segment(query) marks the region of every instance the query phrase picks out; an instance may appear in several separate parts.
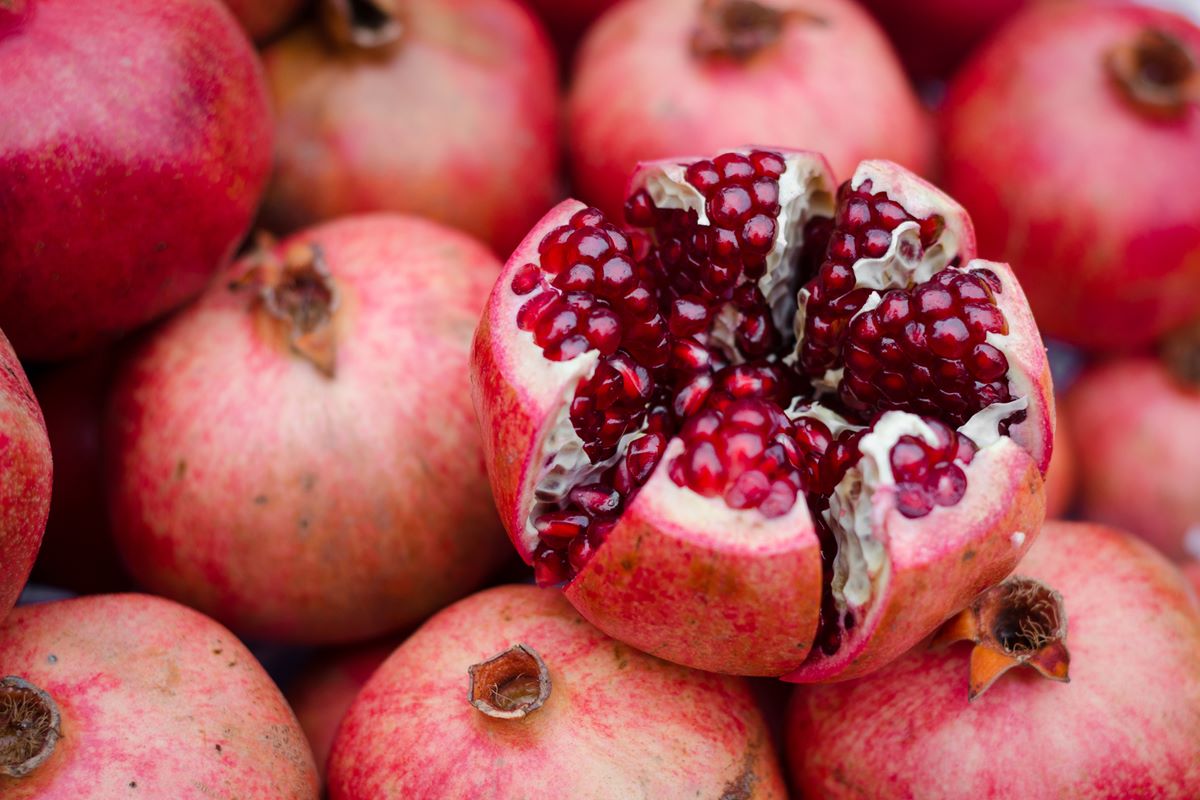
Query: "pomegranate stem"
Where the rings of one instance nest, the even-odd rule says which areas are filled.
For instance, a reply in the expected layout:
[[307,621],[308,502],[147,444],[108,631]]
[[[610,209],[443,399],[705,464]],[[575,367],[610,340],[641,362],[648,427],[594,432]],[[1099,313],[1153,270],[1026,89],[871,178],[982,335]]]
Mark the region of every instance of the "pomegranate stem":
[[396,0],[323,0],[321,9],[324,26],[331,39],[339,46],[358,49],[374,49],[391,45],[399,39],[403,32],[403,26],[398,17]]
[[0,677],[0,775],[18,779],[27,776],[50,757],[61,734],[59,709],[53,699],[44,691],[18,676]]
[[537,652],[523,644],[517,644],[488,660],[469,666],[469,683],[468,700],[479,712],[496,719],[513,719],[522,718],[542,707],[551,693],[551,682],[547,666]]
[[1196,57],[1181,40],[1169,33],[1155,28],[1146,28],[1132,39],[1115,46],[1106,55],[1106,65],[1109,73],[1124,96],[1134,107],[1151,116],[1172,119],[1182,116],[1190,105],[1200,104],[1200,73]]

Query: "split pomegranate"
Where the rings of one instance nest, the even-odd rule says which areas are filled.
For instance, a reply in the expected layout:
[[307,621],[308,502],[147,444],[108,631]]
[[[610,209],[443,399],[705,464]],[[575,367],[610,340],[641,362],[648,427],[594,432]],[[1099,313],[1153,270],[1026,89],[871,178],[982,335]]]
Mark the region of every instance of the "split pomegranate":
[[547,36],[529,12],[515,0],[411,0],[398,4],[368,1],[332,3],[324,31],[314,21],[264,50],[263,58],[278,114],[277,167],[264,209],[264,221],[280,233],[344,214],[384,210],[418,214],[472,233],[506,256],[522,234],[558,197],[557,69]]
[[247,636],[296,642],[335,643],[363,640],[411,625],[480,584],[502,561],[506,547],[488,490],[479,436],[467,390],[469,338],[500,264],[484,247],[463,234],[417,218],[378,215],[347,219],[309,230],[236,264],[229,278],[157,331],[121,365],[111,397],[105,440],[110,518],[121,555],[140,584],[205,611]]
[[698,672],[667,664],[613,640],[586,623],[561,597],[527,586],[503,586],[474,595],[440,612],[402,644],[368,681],[339,728],[329,765],[330,800],[395,800],[422,797],[451,797],[467,800],[519,797],[529,800],[593,797],[631,798],[785,798],[786,793],[769,734],[747,684],[741,679]]
[[[844,684],[798,688],[790,710],[788,754],[797,789],[806,797],[839,799],[1067,797],[1083,800],[1142,797],[1184,800],[1200,796],[1200,763],[1195,754],[1200,735],[1200,609],[1191,601],[1180,573],[1146,545],[1115,530],[1079,523],[1049,522],[1017,571],[1036,590],[1012,593],[981,619],[991,650],[958,645],[947,648],[918,648],[876,675]],[[1012,664],[1033,653],[1047,654],[1064,630],[1070,683],[1049,681],[1032,669],[1020,666],[1000,676],[985,693],[968,700],[968,675],[1006,660]],[[1060,594],[1064,619],[1053,601]]]
[[249,35],[257,42],[267,41],[282,30],[290,22],[295,19],[299,12],[306,4],[306,0],[223,0]]
[[0,332],[0,555],[0,621],[12,609],[29,575],[42,540],[50,503],[52,480],[51,451],[42,414],[22,367],[4,334]]
[[1176,363],[1177,374],[1152,357],[1113,361],[1085,373],[1068,394],[1064,402],[1073,424],[1086,433],[1078,438],[1082,512],[1087,518],[1122,527],[1146,539],[1171,558],[1182,559],[1187,553],[1200,558],[1200,497],[1196,490],[1196,477],[1200,472],[1200,370],[1200,348],[1193,349],[1190,372],[1186,363]]
[[234,796],[248,800],[317,800],[317,773],[301,730],[283,697],[251,653],[229,631],[200,614],[161,598],[131,594],[91,596],[17,608],[0,628],[0,677],[0,713],[0,794],[7,800],[166,798],[185,800]]
[[925,114],[884,36],[867,14],[849,0],[812,0],[801,5],[762,0],[630,0],[611,10],[590,30],[580,50],[568,101],[568,145],[575,186],[582,197],[615,218],[621,210],[627,178],[638,162],[688,152],[717,152],[752,140],[825,152],[837,174],[849,174],[863,157],[888,158],[925,173],[930,165],[931,132]]
[[216,0],[12,0],[0,4],[0,107],[8,110],[0,135],[0,322],[23,359],[60,359],[91,349],[171,310],[200,292],[213,273],[229,259],[255,213],[271,163],[272,120],[259,64],[246,37]]
[[1145,344],[1200,312],[1200,193],[1180,189],[1200,182],[1200,27],[1168,12],[1133,5],[1076,3],[1033,8],[1013,21],[970,62],[951,87],[944,113],[946,186],[975,215],[982,255],[1009,260],[1017,271],[1046,334],[1090,348],[1128,350]]
[[477,332],[472,359],[472,388],[496,501],[510,536],[542,585],[564,584],[568,600],[604,632],[662,658],[708,670],[810,681],[850,677],[893,659],[1014,566],[1036,533],[1043,514],[1042,476],[1050,455],[1054,407],[1045,353],[1019,286],[1006,265],[975,260],[970,220],[953,200],[893,163],[870,160],[838,190],[822,157],[807,152],[745,148],[710,158],[644,163],[632,179],[625,229],[572,199],[551,210],[516,250],[497,283]]

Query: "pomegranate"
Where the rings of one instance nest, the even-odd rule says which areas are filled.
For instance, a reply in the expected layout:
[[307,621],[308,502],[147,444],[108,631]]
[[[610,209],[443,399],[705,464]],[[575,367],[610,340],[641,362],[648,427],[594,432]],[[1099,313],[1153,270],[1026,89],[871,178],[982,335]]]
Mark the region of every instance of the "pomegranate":
[[265,639],[309,643],[351,643],[409,626],[480,584],[501,563],[506,547],[488,490],[479,436],[468,395],[467,363],[471,332],[500,265],[484,247],[463,234],[417,218],[376,215],[348,219],[309,230],[235,266],[231,276],[153,334],[118,370],[106,426],[110,517],[119,548],[135,579],[150,589],[203,610],[244,634]]
[[[790,710],[788,754],[796,785],[806,798],[1050,798],[1194,798],[1200,795],[1200,760],[1195,759],[1200,733],[1200,614],[1188,596],[1179,573],[1149,547],[1115,530],[1081,523],[1049,522],[1018,570],[1029,590],[1003,593],[979,618],[984,647],[918,648],[876,675],[846,684],[798,688]],[[1031,654],[1046,655],[1064,628],[1070,683],[1047,681],[1030,668],[1013,668],[973,701],[968,700],[968,675],[1006,660],[1000,670]]]
[[[1195,477],[1200,469],[1200,370],[1184,380],[1154,358],[1142,357],[1109,362],[1085,373],[1066,396],[1065,404],[1073,424],[1087,434],[1078,438],[1082,512],[1087,518],[1123,527],[1148,540],[1171,558],[1180,559],[1188,552],[1200,558],[1200,498],[1196,491]],[[1200,365],[1200,357],[1191,366]]]
[[292,33],[264,51],[263,58],[278,112],[277,168],[264,209],[264,219],[272,228],[287,231],[341,214],[382,210],[419,214],[472,233],[504,255],[557,197],[557,69],[547,36],[528,11],[513,0],[406,0],[392,17],[387,3],[353,2],[332,5],[325,32],[314,23]]
[[0,621],[11,610],[29,575],[43,537],[50,502],[52,479],[51,451],[42,414],[22,367],[4,334],[0,332],[0,555]]
[[500,586],[470,597],[438,613],[392,654],[369,680],[340,725],[329,764],[330,800],[384,800],[415,797],[452,797],[466,800],[517,797],[533,800],[572,797],[655,798],[785,798],[785,790],[771,741],[747,684],[740,679],[698,672],[667,664],[610,639],[581,619],[561,597],[529,586]]
[[1200,194],[1177,189],[1200,182],[1200,27],[1168,12],[1129,5],[1055,4],[1024,12],[974,58],[952,84],[944,112],[945,184],[975,216],[981,254],[1012,261],[1045,333],[1088,348],[1128,350],[1143,345],[1200,312]]
[[849,174],[861,158],[890,158],[923,173],[930,165],[931,132],[925,114],[884,36],[867,14],[849,0],[630,0],[612,10],[590,30],[580,50],[568,100],[568,146],[575,187],[584,199],[615,217],[620,211],[628,176],[639,161],[672,156],[680,152],[718,152],[750,140],[821,151],[827,155],[837,175]]
[[302,8],[307,4],[307,0],[223,0],[230,9],[246,31],[255,41],[262,42],[267,41],[280,32],[290,22],[295,19]]
[[496,501],[511,539],[542,585],[564,584],[567,598],[601,631],[657,656],[706,670],[807,681],[851,677],[896,657],[1013,567],[1036,533],[1043,514],[1042,478],[1050,453],[1054,409],[1045,352],[1020,290],[1007,265],[976,261],[970,221],[955,201],[893,163],[865,161],[838,190],[822,157],[807,152],[745,148],[710,158],[644,163],[633,177],[626,213],[635,230],[622,230],[596,210],[567,200],[539,222],[507,263],[480,323],[472,356],[472,388]]
[[1056,418],[1054,448],[1045,481],[1046,497],[1046,518],[1062,518],[1073,506],[1078,481],[1074,439],[1071,426],[1065,421],[1066,417],[1062,405],[1056,403]]
[[238,245],[255,211],[270,168],[272,124],[265,85],[250,43],[217,0],[11,0],[0,4],[0,57],[6,78],[0,82],[0,108],[21,110],[0,127],[0,325],[24,359],[62,359],[95,347],[174,308],[197,294]]
[[326,654],[310,665],[289,689],[287,698],[297,717],[315,756],[318,772],[324,778],[326,766],[338,726],[359,692],[377,669],[395,649],[395,644],[374,644]]
[[38,371],[32,377],[33,389],[42,409],[55,462],[50,508],[43,541],[32,574],[32,580],[84,594],[129,589],[130,581],[121,564],[108,523],[104,501],[103,468],[100,444],[102,420],[114,360],[111,353],[102,351],[85,359]]
[[301,730],[283,697],[251,653],[227,630],[200,614],[158,597],[131,595],[101,595],[20,607],[0,627],[0,676],[0,720],[0,793],[8,800],[71,798],[106,800],[139,796],[180,800],[234,797],[250,800],[317,800],[317,773]]

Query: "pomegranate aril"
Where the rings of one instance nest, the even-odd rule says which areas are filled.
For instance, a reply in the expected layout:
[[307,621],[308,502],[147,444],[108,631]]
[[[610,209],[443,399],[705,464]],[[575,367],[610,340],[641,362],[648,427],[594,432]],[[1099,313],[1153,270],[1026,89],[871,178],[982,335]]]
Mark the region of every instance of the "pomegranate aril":
[[722,457],[713,441],[701,440],[689,446],[685,458],[687,482],[692,490],[704,496],[713,496],[721,493],[724,487],[726,472]]
[[751,196],[745,187],[734,185],[722,187],[717,194],[709,198],[707,206],[708,214],[715,224],[725,227],[731,227],[740,223],[748,216],[753,207]]
[[795,504],[797,495],[795,487],[783,480],[778,480],[772,483],[770,491],[767,496],[758,507],[760,512],[769,519],[782,516],[792,509]]
[[660,460],[666,446],[666,437],[659,433],[651,433],[638,438],[631,443],[626,454],[626,463],[631,478],[635,486],[639,486],[647,480]]
[[957,359],[965,356],[970,345],[970,333],[962,320],[955,317],[936,320],[929,329],[929,347],[934,354],[947,359]]
[[685,173],[685,179],[702,193],[706,193],[720,184],[721,176],[711,161],[701,160],[689,165]]
[[672,305],[669,328],[673,335],[683,337],[702,332],[708,328],[710,310],[700,299],[691,297],[682,297],[674,299]]
[[538,286],[542,279],[542,270],[535,264],[531,263],[527,263],[517,271],[510,286],[516,295],[525,295],[533,291]]
[[587,515],[578,512],[568,511],[554,511],[543,514],[534,520],[534,526],[543,541],[560,542],[564,544],[585,530],[590,521]]
[[961,468],[953,464],[941,464],[929,473],[925,480],[925,484],[934,503],[940,506],[953,506],[961,500],[967,488],[967,479]]
[[873,228],[865,232],[863,254],[865,258],[879,258],[886,254],[891,242],[891,236],[889,232],[877,228]]
[[976,380],[989,383],[998,380],[1007,374],[1009,364],[1005,356],[999,349],[989,344],[983,343],[975,345],[967,362],[968,369]]
[[620,494],[614,490],[601,484],[590,484],[583,486],[577,486],[570,491],[569,498],[574,504],[593,518],[603,514],[615,512],[619,508],[621,500]]
[[570,578],[572,574],[570,567],[562,553],[544,545],[536,550],[533,556],[534,577],[538,586],[545,587],[557,585],[564,582]]
[[725,494],[725,501],[730,508],[737,509],[745,509],[758,507],[770,494],[772,483],[763,472],[752,470],[748,470],[740,474],[731,484]]
[[595,269],[592,265],[585,263],[575,263],[566,270],[560,273],[554,281],[555,286],[566,291],[593,291],[595,284],[596,274]]
[[756,214],[743,225],[741,235],[741,244],[750,251],[760,253],[767,253],[773,245],[776,233],[776,222],[772,217],[765,214]]
[[914,295],[917,314],[923,318],[929,320],[943,319],[953,313],[955,302],[950,292],[943,287],[935,285],[926,284],[917,288]]
[[929,514],[934,505],[933,499],[922,485],[907,483],[897,485],[897,497],[896,502],[898,510],[905,516],[909,518],[918,518]]
[[587,319],[584,328],[584,334],[589,342],[603,355],[608,356],[616,352],[621,343],[621,327],[619,319],[611,310],[602,308],[595,311]]
[[927,454],[924,447],[912,436],[900,437],[898,442],[893,448],[890,455],[891,466],[897,481],[918,481],[924,478],[928,471]]
[[525,331],[532,331],[538,323],[542,315],[557,299],[557,295],[552,291],[548,291],[535,295],[524,303],[518,312],[516,320],[519,329]]
[[757,175],[773,178],[779,178],[785,171],[786,165],[782,157],[777,154],[766,151],[754,151],[749,154],[749,159]]
[[739,153],[730,152],[722,154],[713,159],[714,166],[725,181],[743,182],[748,181],[755,176],[755,169],[748,157]]

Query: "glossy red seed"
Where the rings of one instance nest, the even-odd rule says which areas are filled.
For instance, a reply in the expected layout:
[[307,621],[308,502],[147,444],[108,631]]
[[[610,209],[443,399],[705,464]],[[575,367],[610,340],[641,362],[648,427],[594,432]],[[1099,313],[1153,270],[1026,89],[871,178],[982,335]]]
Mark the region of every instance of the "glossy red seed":
[[775,242],[776,226],[775,219],[766,214],[756,214],[746,221],[742,228],[740,240],[742,245],[751,252],[765,253],[769,252]]
[[879,258],[886,254],[889,248],[891,241],[891,235],[887,231],[877,228],[872,228],[865,233],[864,240],[863,255],[867,258]]
[[767,151],[752,151],[749,157],[757,175],[773,178],[779,178],[784,173],[786,166],[783,158],[778,154]]
[[748,157],[739,153],[724,153],[712,160],[715,167],[725,181],[744,182],[751,180],[755,175],[755,169]]
[[967,362],[967,367],[973,377],[980,381],[989,383],[998,380],[1007,374],[1009,365],[1005,355],[997,348],[989,344],[983,343],[974,346]]
[[936,320],[929,328],[929,347],[934,354],[947,359],[959,359],[967,354],[970,344],[970,335],[967,327],[962,320],[956,317]]
[[544,312],[558,300],[558,295],[552,291],[548,291],[533,296],[523,304],[517,315],[517,325],[520,330],[529,331],[533,330]]
[[514,276],[511,287],[515,294],[520,295],[525,295],[529,293],[538,286],[542,278],[542,273],[540,268],[536,265],[531,263],[527,263],[520,268]]
[[709,324],[709,309],[699,298],[691,297],[680,297],[673,300],[669,325],[669,330],[676,336],[689,336],[706,330]]
[[715,224],[724,227],[731,227],[738,225],[746,219],[751,212],[753,207],[751,197],[746,188],[738,185],[722,186],[709,200],[707,206],[709,215]]
[[616,352],[620,345],[621,339],[621,324],[616,314],[609,309],[601,308],[590,314],[584,326],[584,334],[590,343],[603,355],[611,355]]
[[918,518],[928,515],[933,508],[934,502],[926,489],[921,484],[898,484],[897,489],[897,495],[896,502],[898,510],[907,518]]
[[721,175],[711,161],[701,160],[689,165],[685,173],[685,180],[703,193],[706,194],[721,183]]
[[562,583],[571,577],[571,569],[561,553],[543,545],[536,550],[533,557],[534,575],[537,585],[543,587],[553,586]]

